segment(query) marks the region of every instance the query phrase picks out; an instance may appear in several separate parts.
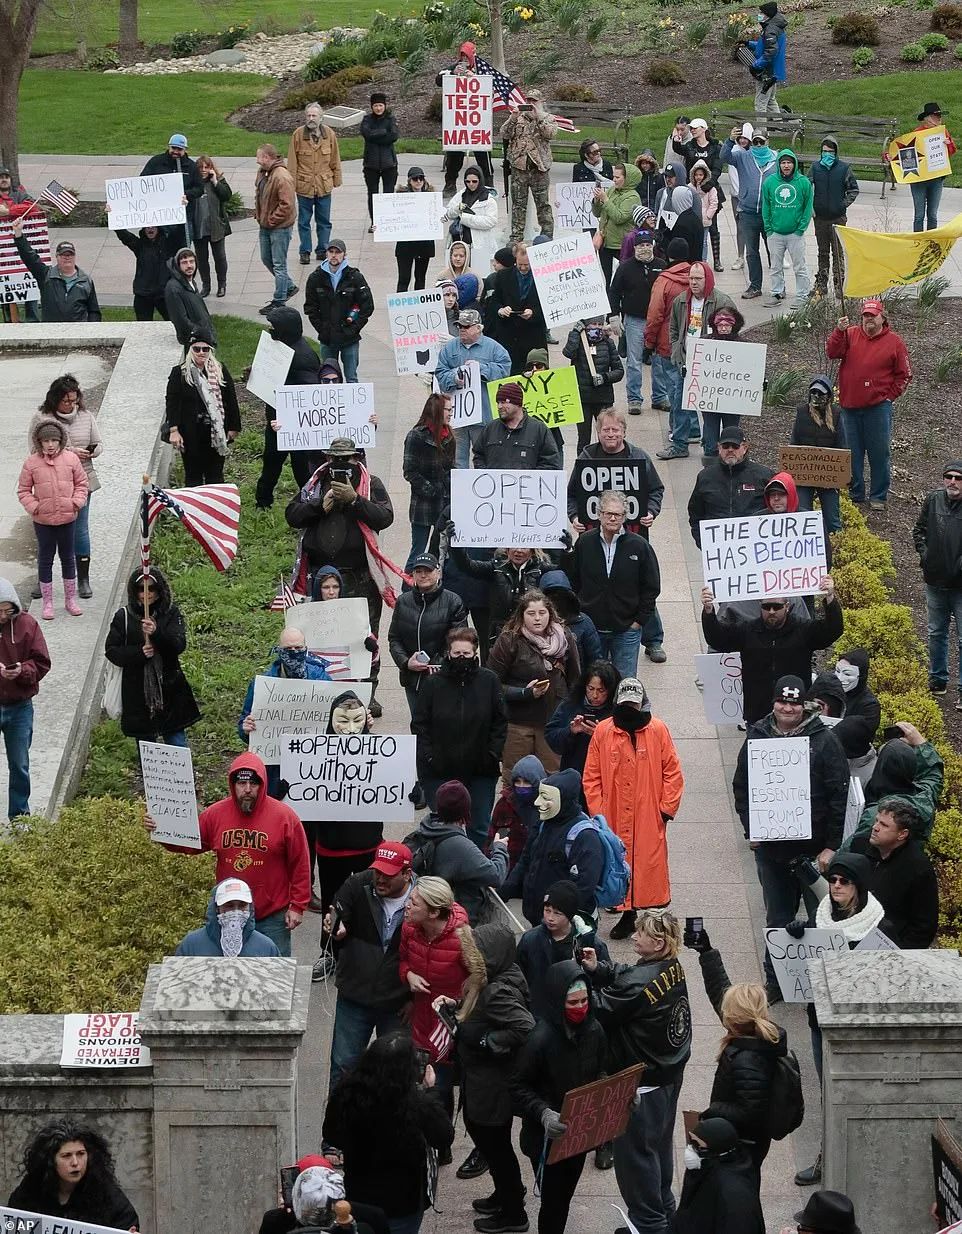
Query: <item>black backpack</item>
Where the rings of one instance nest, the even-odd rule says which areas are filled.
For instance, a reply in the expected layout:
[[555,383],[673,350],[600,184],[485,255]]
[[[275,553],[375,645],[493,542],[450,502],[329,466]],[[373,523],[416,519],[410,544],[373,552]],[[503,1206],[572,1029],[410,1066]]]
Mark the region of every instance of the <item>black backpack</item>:
[[450,835],[441,836],[436,839],[430,837],[420,830],[416,830],[404,838],[403,843],[412,851],[412,862],[411,869],[417,877],[433,875],[435,857],[437,849]]
[[782,1140],[801,1126],[805,1111],[799,1063],[793,1050],[788,1050],[785,1056],[777,1056],[773,1073],[769,1107],[769,1126],[772,1139]]

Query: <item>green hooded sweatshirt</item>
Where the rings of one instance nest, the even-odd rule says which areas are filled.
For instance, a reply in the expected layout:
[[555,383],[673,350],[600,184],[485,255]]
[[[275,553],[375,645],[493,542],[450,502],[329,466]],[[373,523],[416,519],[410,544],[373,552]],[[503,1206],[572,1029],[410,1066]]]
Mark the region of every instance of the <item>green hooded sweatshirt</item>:
[[619,189],[615,188],[607,190],[606,197],[603,201],[592,200],[592,211],[600,219],[604,237],[604,247],[619,252],[625,235],[634,228],[631,212],[640,205],[640,199],[637,189],[641,181],[641,172],[633,163],[623,164],[625,172],[625,186]]
[[[767,234],[804,234],[811,220],[813,211],[813,184],[799,171],[797,157],[792,149],[784,149],[778,152],[775,173],[765,178],[762,185],[762,213],[764,226]],[[782,158],[791,158],[793,166],[792,174],[787,179],[782,173],[779,165]]]

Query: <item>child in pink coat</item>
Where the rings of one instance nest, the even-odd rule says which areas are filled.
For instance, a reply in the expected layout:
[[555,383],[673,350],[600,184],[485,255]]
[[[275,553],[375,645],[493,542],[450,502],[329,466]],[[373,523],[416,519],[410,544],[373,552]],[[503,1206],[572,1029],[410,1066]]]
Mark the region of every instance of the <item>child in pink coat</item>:
[[[718,190],[714,183],[709,166],[705,160],[700,159],[693,164],[689,176],[690,186],[700,199],[705,241],[701,259],[710,261],[712,256],[709,233],[719,207]],[[692,260],[697,260],[693,255]]]

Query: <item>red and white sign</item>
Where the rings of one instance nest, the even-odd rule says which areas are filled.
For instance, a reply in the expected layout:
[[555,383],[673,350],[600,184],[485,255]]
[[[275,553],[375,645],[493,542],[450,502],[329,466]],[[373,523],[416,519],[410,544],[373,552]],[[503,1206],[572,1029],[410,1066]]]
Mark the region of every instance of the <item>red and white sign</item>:
[[[32,212],[23,216],[23,236],[45,264],[53,265],[46,217],[38,212]],[[11,224],[7,222],[0,222],[0,276],[12,275],[21,276],[27,275],[27,271],[15,248]]]
[[128,1068],[149,1066],[151,1061],[149,1051],[141,1042],[138,1025],[139,1012],[93,1013],[64,1015],[61,1067],[99,1068]]
[[464,75],[444,74],[442,78],[442,150],[491,150],[493,146],[493,78],[489,75]]

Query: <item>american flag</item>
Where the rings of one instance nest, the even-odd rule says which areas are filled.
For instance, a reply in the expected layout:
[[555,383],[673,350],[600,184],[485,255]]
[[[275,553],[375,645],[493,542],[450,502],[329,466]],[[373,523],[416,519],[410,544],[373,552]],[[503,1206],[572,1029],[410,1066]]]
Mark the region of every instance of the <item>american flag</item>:
[[64,216],[68,215],[79,203],[79,199],[56,180],[52,180],[39,194],[39,199],[50,203]]
[[[476,72],[480,75],[491,75],[493,79],[494,94],[493,111],[511,110],[527,102],[526,97],[520,88],[504,73],[480,56],[476,54],[475,59]],[[574,133],[579,131],[569,118],[552,114],[551,119],[561,129]]]
[[334,646],[336,647],[311,648],[311,653],[324,660],[327,666],[327,671],[332,680],[352,680],[352,655],[350,646]]
[[296,598],[289,584],[282,578],[279,583],[277,591],[269,606],[269,611],[274,612],[281,612],[285,611],[289,608],[295,607],[297,603]]
[[453,1043],[452,1037],[450,1032],[442,1021],[438,1019],[437,1023],[429,1038],[429,1042],[434,1047],[437,1062],[442,1062],[450,1051]]
[[237,486],[232,484],[209,484],[181,490],[164,490],[147,482],[144,487],[142,499],[142,555],[146,551],[145,565],[149,563],[149,538],[152,525],[164,509],[174,514],[205,551],[216,568],[222,572],[231,564],[237,553],[240,510],[240,498]]
[[[50,241],[46,219],[38,210],[22,216],[23,226],[23,236],[45,264],[52,264]],[[0,275],[24,276],[27,271],[17,252],[15,247],[10,223],[0,221]]]

